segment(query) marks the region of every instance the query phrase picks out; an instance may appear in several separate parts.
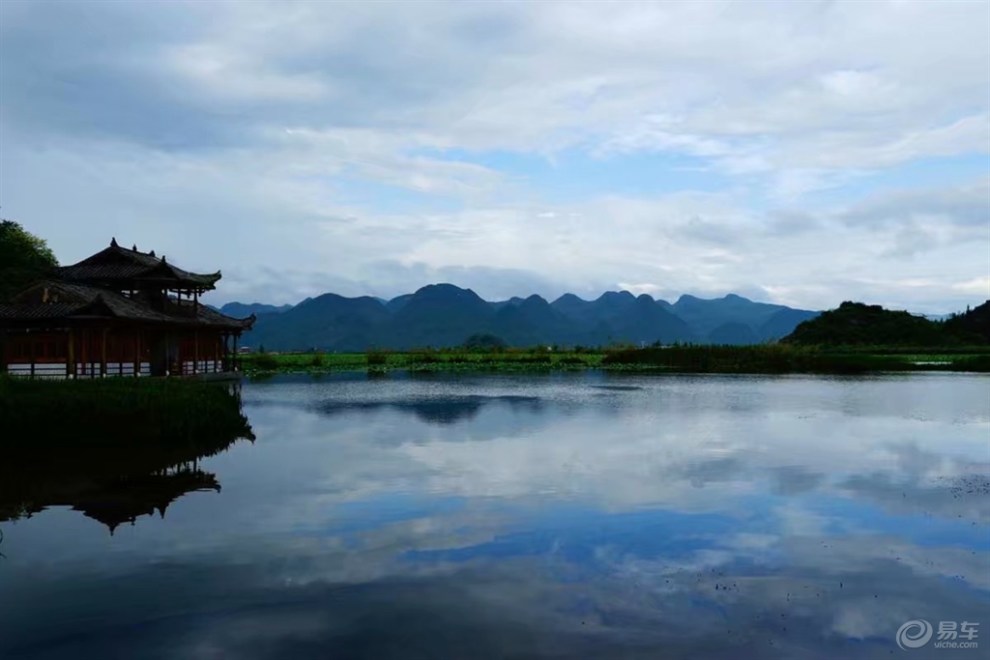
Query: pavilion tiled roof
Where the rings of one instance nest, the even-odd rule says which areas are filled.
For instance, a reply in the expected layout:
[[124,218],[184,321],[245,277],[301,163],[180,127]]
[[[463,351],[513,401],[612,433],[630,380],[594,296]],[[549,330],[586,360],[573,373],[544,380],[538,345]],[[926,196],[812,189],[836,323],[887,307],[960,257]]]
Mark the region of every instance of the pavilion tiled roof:
[[[67,320],[79,320],[87,318],[113,318],[151,323],[187,326],[205,326],[238,330],[247,330],[253,325],[254,317],[239,319],[226,316],[204,305],[169,300],[168,311],[155,310],[144,301],[129,298],[109,290],[78,283],[53,280],[45,280],[37,283],[22,293],[11,304],[0,304],[0,321]],[[43,301],[38,302],[39,291]]]
[[116,282],[148,281],[174,284],[176,288],[184,288],[208,290],[214,288],[216,283],[221,277],[221,273],[201,274],[190,272],[168,263],[164,255],[159,258],[154,252],[144,253],[135,248],[129,249],[119,246],[113,239],[111,245],[103,250],[76,264],[59,268],[58,275],[61,279],[78,282],[106,284]]

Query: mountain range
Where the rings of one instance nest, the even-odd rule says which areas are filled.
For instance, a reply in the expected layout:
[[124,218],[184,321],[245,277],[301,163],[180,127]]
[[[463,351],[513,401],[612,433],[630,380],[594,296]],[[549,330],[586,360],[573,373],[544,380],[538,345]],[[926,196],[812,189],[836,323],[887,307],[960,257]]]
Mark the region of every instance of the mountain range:
[[292,307],[232,302],[220,307],[222,313],[239,317],[256,314],[255,328],[243,337],[242,345],[273,350],[363,351],[370,347],[397,349],[458,346],[474,335],[494,335],[510,346],[559,345],[599,346],[620,343],[642,344],[684,342],[731,344],[749,344],[775,340],[790,334],[800,322],[816,317],[819,312],[755,302],[734,294],[717,299],[703,299],[684,294],[674,303],[624,291],[605,293],[593,301],[568,293],[551,302],[537,295],[494,302],[485,301],[471,290],[448,284],[434,284],[387,301],[369,296],[350,298],[331,293],[309,298]]

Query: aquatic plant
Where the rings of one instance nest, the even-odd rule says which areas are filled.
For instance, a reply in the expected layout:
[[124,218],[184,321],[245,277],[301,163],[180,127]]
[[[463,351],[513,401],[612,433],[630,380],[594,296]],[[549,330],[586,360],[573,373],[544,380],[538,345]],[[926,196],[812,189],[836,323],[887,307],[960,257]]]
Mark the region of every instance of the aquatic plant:
[[250,437],[250,428],[240,409],[239,397],[230,385],[182,379],[142,379],[114,378],[90,380],[31,380],[0,376],[0,452],[21,445],[62,447],[128,443],[177,443],[224,436]]

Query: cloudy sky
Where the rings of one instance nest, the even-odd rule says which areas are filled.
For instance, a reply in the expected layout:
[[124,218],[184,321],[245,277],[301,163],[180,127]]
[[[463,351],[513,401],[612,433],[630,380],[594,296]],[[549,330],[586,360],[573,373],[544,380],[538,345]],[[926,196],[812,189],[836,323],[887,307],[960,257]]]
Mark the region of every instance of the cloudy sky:
[[990,298],[990,2],[603,3],[63,2],[3,0],[0,11],[0,213],[47,239],[63,263],[75,262],[116,239],[164,254],[189,269],[224,271],[224,281],[212,301],[294,302],[322,291],[388,297],[447,280],[493,299],[536,292],[551,299],[568,290],[589,298],[617,288],[672,299],[683,293],[717,297],[732,291],[761,300],[822,309],[852,298],[930,313],[948,312]]

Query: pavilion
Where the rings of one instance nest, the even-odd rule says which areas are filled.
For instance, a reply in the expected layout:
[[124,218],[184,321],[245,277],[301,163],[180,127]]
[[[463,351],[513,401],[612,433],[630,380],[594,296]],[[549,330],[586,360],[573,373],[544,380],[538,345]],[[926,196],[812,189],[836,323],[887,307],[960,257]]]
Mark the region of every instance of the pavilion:
[[241,334],[251,328],[256,318],[238,319],[226,316],[198,301],[201,294],[214,289],[221,273],[203,274],[191,273],[168,263],[164,256],[123,248],[113,239],[109,247],[73,265],[59,268],[47,279],[38,281],[16,295],[10,303],[0,305],[0,372],[33,377],[87,378],[109,376],[171,376],[228,373],[236,371],[237,341]]

